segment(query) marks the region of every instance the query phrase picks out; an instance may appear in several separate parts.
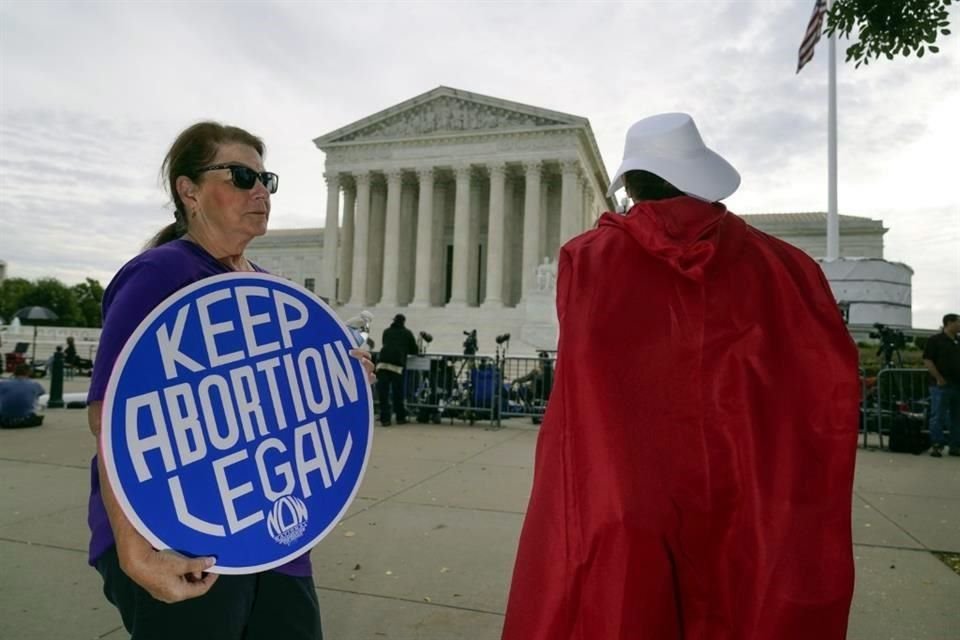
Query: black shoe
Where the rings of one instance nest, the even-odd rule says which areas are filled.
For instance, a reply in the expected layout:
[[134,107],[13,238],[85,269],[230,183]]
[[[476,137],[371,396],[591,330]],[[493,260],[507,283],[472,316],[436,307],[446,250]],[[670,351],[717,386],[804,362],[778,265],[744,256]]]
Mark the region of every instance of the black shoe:
[[384,427],[388,427],[391,426],[391,422],[389,420],[387,421],[381,421],[380,426]]
[[960,457],[960,447],[955,446],[951,446],[949,449],[948,455],[952,457]]
[[397,425],[404,425],[408,424],[408,420],[406,419],[398,419],[397,421]]
[[942,457],[942,445],[934,445],[931,450],[930,456],[938,458]]

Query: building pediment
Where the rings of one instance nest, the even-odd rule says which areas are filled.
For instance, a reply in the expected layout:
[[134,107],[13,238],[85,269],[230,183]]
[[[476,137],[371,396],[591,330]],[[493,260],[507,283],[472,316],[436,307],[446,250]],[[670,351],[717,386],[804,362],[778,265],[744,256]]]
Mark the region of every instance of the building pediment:
[[315,144],[322,149],[330,145],[410,138],[491,132],[527,130],[550,127],[588,126],[586,119],[575,116],[444,87],[439,88],[315,139]]

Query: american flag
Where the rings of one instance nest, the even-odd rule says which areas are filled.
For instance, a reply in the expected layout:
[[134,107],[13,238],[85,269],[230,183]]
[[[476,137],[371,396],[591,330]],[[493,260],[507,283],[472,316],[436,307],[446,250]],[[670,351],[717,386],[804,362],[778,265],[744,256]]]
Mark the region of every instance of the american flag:
[[799,50],[799,55],[797,73],[814,57],[814,47],[820,38],[824,19],[827,9],[827,0],[816,0],[814,9]]

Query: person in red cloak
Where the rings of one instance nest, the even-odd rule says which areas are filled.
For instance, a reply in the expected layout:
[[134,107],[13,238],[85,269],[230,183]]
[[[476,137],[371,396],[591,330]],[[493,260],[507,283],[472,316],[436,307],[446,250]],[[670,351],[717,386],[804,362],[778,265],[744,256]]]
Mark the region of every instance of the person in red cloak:
[[704,144],[690,115],[673,113],[640,120],[628,131],[623,163],[615,175],[610,194],[624,184],[635,204],[626,215],[603,214],[596,228],[569,241],[561,248],[558,279],[559,357],[550,404],[539,434],[532,492],[520,540],[502,638],[506,640],[837,640],[845,638],[854,581],[851,530],[851,506],[858,423],[858,354],[819,266],[803,252],[750,226],[719,203],[739,187],[739,173]]

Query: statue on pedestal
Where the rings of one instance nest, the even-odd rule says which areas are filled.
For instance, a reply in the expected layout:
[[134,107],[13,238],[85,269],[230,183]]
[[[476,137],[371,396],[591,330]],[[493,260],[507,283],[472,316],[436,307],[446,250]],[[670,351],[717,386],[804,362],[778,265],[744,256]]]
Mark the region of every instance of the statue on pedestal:
[[536,271],[537,285],[538,291],[545,292],[552,292],[555,290],[557,275],[557,264],[548,257],[544,257],[543,263],[537,266]]

